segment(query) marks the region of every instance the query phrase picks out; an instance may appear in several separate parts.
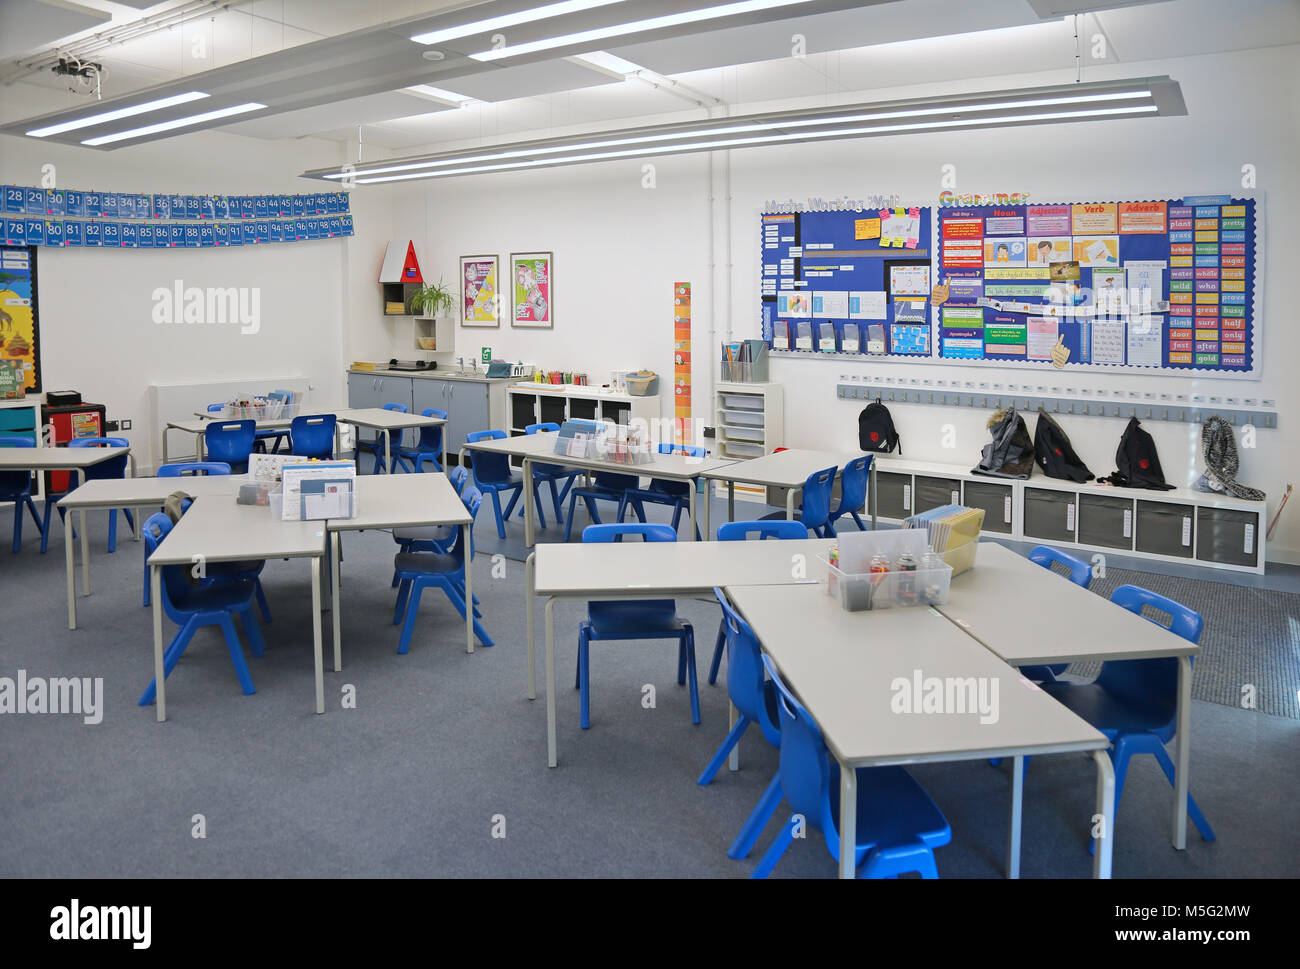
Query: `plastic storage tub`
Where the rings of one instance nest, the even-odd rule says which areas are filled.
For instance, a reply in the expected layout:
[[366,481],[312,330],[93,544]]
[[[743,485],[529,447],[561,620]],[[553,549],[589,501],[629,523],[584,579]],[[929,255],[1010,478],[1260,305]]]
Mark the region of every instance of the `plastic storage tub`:
[[842,608],[851,612],[885,608],[940,605],[947,601],[953,569],[947,565],[933,569],[876,573],[844,572],[825,559],[820,559],[827,568],[827,593],[839,598]]

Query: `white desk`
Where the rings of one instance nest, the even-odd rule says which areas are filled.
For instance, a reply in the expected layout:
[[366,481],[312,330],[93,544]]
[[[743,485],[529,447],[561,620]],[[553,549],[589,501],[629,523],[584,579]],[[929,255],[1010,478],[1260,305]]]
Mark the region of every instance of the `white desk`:
[[[84,514],[91,511],[124,508],[137,510],[141,512],[160,510],[167,497],[178,489],[196,497],[203,495],[229,495],[232,501],[240,485],[248,480],[247,476],[215,476],[186,476],[182,478],[135,477],[120,479],[96,479],[84,483],[58,501],[58,505],[70,514],[74,511],[80,512],[83,537],[83,594],[89,595],[89,558],[85,550]],[[72,568],[68,572],[68,592],[70,604],[75,602]],[[70,628],[74,628],[75,612],[70,610]]]
[[[322,521],[284,521],[273,518],[268,506],[240,505],[230,495],[209,495],[199,497],[149,558],[154,639],[157,720],[165,721],[165,690],[162,599],[160,587],[161,567],[167,565],[189,566],[198,561],[211,562],[295,558],[309,558],[311,566],[316,712],[324,714],[324,689],[322,645],[320,565],[325,548],[326,523]],[[184,488],[188,479],[174,479]]]
[[799,492],[809,476],[828,467],[838,469],[861,454],[853,454],[792,448],[753,459],[737,461],[725,467],[705,472],[704,477],[728,482],[728,521],[734,521],[735,486],[736,482],[773,487],[787,488],[787,519],[794,520],[794,496]]
[[[75,477],[79,485],[84,481],[86,468],[125,454],[129,457],[131,449],[118,447],[92,447],[80,448],[58,447],[14,448],[0,448],[0,470],[29,469],[35,471],[66,470]],[[65,523],[65,553],[68,593],[69,629],[76,629],[76,609],[74,585],[75,555],[71,522]],[[84,595],[90,595],[89,545],[85,514],[83,509],[79,516],[83,566],[82,582]],[[46,495],[47,503],[54,496]]]
[[[529,698],[536,699],[534,635],[534,595],[545,596],[545,673],[547,689],[547,766],[557,767],[555,659],[554,655],[554,603],[559,600],[623,600],[635,598],[675,598],[711,592],[714,587],[728,585],[761,585],[812,581],[805,577],[816,574],[815,555],[824,555],[832,539],[745,542],[649,543],[633,540],[622,543],[579,544],[545,543],[537,546],[526,562],[527,637]],[[738,748],[731,757],[732,770],[737,768]],[[733,706],[730,721],[733,727],[737,716]]]
[[[479,451],[523,458],[522,473],[526,547],[534,547],[534,486],[532,468],[533,462],[548,463],[590,471],[601,471],[645,477],[653,477],[692,483],[707,472],[733,464],[732,460],[713,457],[699,458],[681,454],[654,454],[652,462],[636,465],[618,463],[600,458],[584,458],[553,453],[558,436],[557,432],[540,432],[535,434],[466,443],[460,452],[463,464],[465,451]],[[692,486],[688,492],[688,518],[687,541],[694,541],[697,516],[697,490]],[[707,536],[709,531],[709,509],[705,501],[702,533]]]
[[1039,665],[1094,660],[1118,660],[1176,657],[1179,663],[1173,820],[1173,845],[1185,850],[1186,836],[1191,700],[1191,658],[1199,652],[1198,646],[993,542],[980,543],[975,568],[952,579],[949,601],[938,610],[1002,659],[1015,666]]
[[331,519],[327,522],[330,542],[331,598],[333,618],[334,671],[341,672],[341,606],[338,594],[340,533],[344,531],[414,527],[432,525],[454,525],[460,527],[466,553],[467,652],[474,652],[472,569],[468,550],[470,546],[470,530],[473,520],[460,497],[444,474],[357,476],[357,516],[350,519]]
[[[853,613],[845,611],[820,583],[776,586],[727,586],[726,593],[754,630],[762,646],[821,727],[828,748],[840,765],[840,876],[854,878],[856,831],[856,768],[1004,757],[1014,757],[1007,874],[1018,876],[1022,787],[1019,781],[1023,756],[1074,751],[1092,751],[1097,768],[1097,813],[1103,816],[1105,833],[1112,833],[1114,778],[1105,736],[1047,695],[937,612],[922,607]],[[910,684],[919,670],[924,678],[984,678],[991,698],[992,681],[998,682],[997,720],[986,723],[978,712],[895,713],[892,706],[896,677]],[[1112,837],[1099,838],[1093,875],[1110,876]]]
[[417,428],[442,425],[448,422],[442,418],[406,413],[378,408],[334,409],[337,421],[378,430],[384,436],[384,468],[391,467],[391,431],[397,431],[399,435],[406,428]]

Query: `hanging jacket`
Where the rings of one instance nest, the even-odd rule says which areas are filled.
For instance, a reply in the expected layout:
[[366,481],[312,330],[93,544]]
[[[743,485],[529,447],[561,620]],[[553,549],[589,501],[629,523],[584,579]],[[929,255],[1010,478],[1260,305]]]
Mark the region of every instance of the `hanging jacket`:
[[1041,409],[1038,414],[1034,437],[1034,457],[1041,470],[1049,477],[1074,481],[1080,483],[1091,480],[1093,475],[1073,448],[1068,436],[1055,420]]
[[971,471],[975,474],[1008,478],[1030,478],[1034,462],[1034,446],[1029,436],[1025,422],[1012,407],[994,413],[987,423],[992,433],[992,441],[983,447],[980,464]]

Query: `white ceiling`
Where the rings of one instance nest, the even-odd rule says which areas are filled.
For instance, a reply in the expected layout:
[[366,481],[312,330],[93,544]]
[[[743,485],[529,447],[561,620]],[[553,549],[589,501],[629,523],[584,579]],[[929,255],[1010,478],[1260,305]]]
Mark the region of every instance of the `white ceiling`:
[[[871,7],[617,48],[610,51],[690,89],[654,88],[640,79],[620,80],[568,60],[556,59],[435,83],[477,100],[458,109],[403,91],[377,94],[229,125],[227,131],[265,139],[312,136],[353,143],[362,124],[365,144],[404,152],[525,135],[539,136],[576,126],[699,115],[704,109],[689,99],[696,91],[736,107],[794,98],[868,99],[871,90],[1009,74],[1059,70],[1073,73],[1075,44],[1073,20],[1041,20],[1028,0],[902,0]],[[82,0],[82,18],[110,16],[113,31],[139,20],[194,11],[185,22],[90,55],[105,66],[105,98],[348,32],[463,5],[453,0],[246,0],[219,7],[205,0],[171,0],[151,6],[103,0]],[[1293,0],[1168,0],[1083,15],[1079,23],[1086,47],[1099,32],[1107,39],[1105,63],[1120,63],[1300,43],[1300,4]],[[48,51],[53,42],[75,52],[103,26],[67,38],[58,33],[69,11],[67,0],[3,0],[0,4],[0,29],[11,8],[31,8],[33,28],[21,34],[24,52]],[[66,94],[67,79],[29,71],[0,93],[7,119],[32,114],[31,104],[16,112],[33,86],[54,89],[36,100],[42,112],[87,102],[86,94]],[[0,78],[12,79],[16,72],[13,41],[0,45]],[[807,56],[791,57],[794,34],[802,34]]]

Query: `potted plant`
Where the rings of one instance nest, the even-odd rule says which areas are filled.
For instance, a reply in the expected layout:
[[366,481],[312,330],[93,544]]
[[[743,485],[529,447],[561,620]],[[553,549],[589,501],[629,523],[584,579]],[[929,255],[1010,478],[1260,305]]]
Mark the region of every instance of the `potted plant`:
[[455,296],[441,278],[436,284],[423,284],[411,295],[408,302],[413,313],[429,318],[435,318],[451,310],[455,303]]

